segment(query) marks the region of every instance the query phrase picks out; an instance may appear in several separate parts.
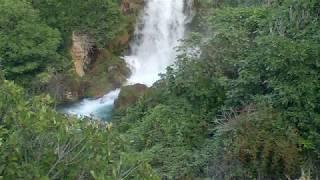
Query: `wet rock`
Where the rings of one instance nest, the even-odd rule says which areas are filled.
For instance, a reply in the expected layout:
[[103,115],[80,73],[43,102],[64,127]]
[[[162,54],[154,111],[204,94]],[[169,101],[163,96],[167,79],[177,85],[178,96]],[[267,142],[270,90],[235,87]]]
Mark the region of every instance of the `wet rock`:
[[96,61],[93,66],[91,70],[82,78],[82,81],[86,81],[88,85],[85,92],[86,96],[91,97],[100,97],[108,92],[113,89],[121,87],[121,85],[125,83],[126,79],[130,76],[130,70],[127,66],[126,62],[122,59],[114,55],[106,49],[100,51]]
[[142,84],[133,84],[135,85],[131,85],[122,87],[118,98],[115,102],[115,107],[117,110],[121,110],[125,109],[131,105],[137,102],[139,98],[145,94],[148,88],[146,85]]

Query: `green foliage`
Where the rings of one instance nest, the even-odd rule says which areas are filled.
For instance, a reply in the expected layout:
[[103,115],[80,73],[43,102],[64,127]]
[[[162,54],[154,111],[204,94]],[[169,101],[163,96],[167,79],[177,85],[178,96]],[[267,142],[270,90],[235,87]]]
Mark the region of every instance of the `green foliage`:
[[7,179],[74,179],[78,178],[82,179],[121,179],[133,177],[139,179],[158,179],[154,174],[149,165],[144,162],[124,153],[126,143],[118,134],[113,131],[112,124],[108,124],[91,120],[80,120],[73,118],[67,118],[60,114],[52,110],[50,97],[37,97],[27,100],[22,89],[16,86],[11,82],[1,80],[0,91],[0,177]]
[[115,121],[121,132],[131,137],[133,150],[139,153],[141,157],[147,160],[160,176],[170,179],[184,179],[202,177],[217,179],[273,179],[298,178],[303,175],[299,172],[307,170],[306,177],[319,178],[319,157],[320,75],[319,61],[320,57],[319,24],[319,10],[320,4],[316,1],[304,1],[286,0],[284,1],[199,1],[198,15],[192,25],[197,32],[190,33],[190,37],[183,41],[184,45],[178,48],[180,53],[176,64],[169,68],[149,94],[142,98],[135,107],[129,109],[124,117]]
[[222,124],[216,128],[215,141],[212,141],[210,146],[213,149],[209,149],[210,155],[210,175],[218,179],[225,177],[231,178],[236,177],[243,179],[250,179],[257,177],[264,179],[282,178],[291,177],[297,177],[299,170],[296,165],[300,163],[301,158],[299,154],[300,149],[295,145],[299,142],[299,137],[296,130],[291,128],[290,126],[284,125],[280,115],[265,107],[261,107],[257,108],[249,106],[238,115],[238,112],[229,112],[224,114],[223,118],[218,121]]
[[[30,179],[157,179],[194,179],[198,178],[225,179],[297,179],[304,174],[308,178],[318,179],[320,175],[320,94],[320,33],[319,26],[320,4],[317,0],[303,1],[293,0],[255,1],[249,0],[227,1],[197,1],[199,13],[192,24],[196,28],[178,49],[179,53],[176,64],[168,68],[166,73],[135,105],[120,113],[113,120],[114,125],[84,119],[80,121],[70,117],[65,117],[52,110],[51,99],[45,96],[28,99],[22,89],[0,77],[0,177],[11,179],[23,178]],[[11,79],[23,74],[33,75],[43,71],[65,46],[60,43],[60,34],[49,26],[59,29],[64,40],[73,32],[90,33],[102,47],[120,31],[122,19],[115,0],[91,0],[83,2],[50,0],[42,1],[14,1],[2,0],[0,11],[3,15],[0,19],[0,60],[7,77],[9,72]]]
[[59,56],[56,52],[60,42],[60,35],[58,31],[51,28],[41,21],[39,14],[36,10],[34,10],[30,4],[24,1],[16,0],[2,0],[0,6],[0,11],[1,15],[0,20],[0,60],[1,68],[5,71],[5,75],[11,79],[15,79],[22,82],[25,78],[24,75],[33,76],[46,70],[49,66],[59,62]]
[[64,0],[29,0],[35,8],[40,10],[41,17],[51,26],[59,29],[65,36],[69,36],[71,32],[85,33],[90,35],[94,38],[97,43],[98,47],[103,47],[118,34],[122,27],[122,23],[123,19],[120,12],[117,0],[85,0],[87,1],[71,0],[66,1]]
[[[199,166],[204,164],[204,158],[198,159],[199,158],[196,152],[198,151],[195,147],[201,146],[206,134],[204,130],[206,125],[201,123],[199,118],[190,111],[191,107],[184,107],[185,101],[179,102],[179,99],[173,99],[170,105],[164,105],[160,104],[150,109],[147,114],[144,115],[141,120],[135,122],[131,121],[127,128],[128,130],[123,132],[130,140],[133,150],[138,151],[141,157],[147,160],[159,174],[170,179],[183,178],[191,177],[191,175],[200,171]],[[124,121],[119,125],[123,125]]]
[[60,77],[72,77],[74,82],[78,80],[70,72],[72,65],[69,52],[72,33],[84,34],[88,35],[93,42],[93,48],[102,48],[111,47],[114,39],[122,33],[130,31],[132,19],[122,16],[118,1],[114,0],[89,0],[91,1],[61,0],[15,0],[11,1],[7,0],[1,0],[0,11],[1,15],[0,20],[0,67],[5,73],[5,77],[18,83],[28,89],[31,93],[38,94],[45,91],[49,92],[54,85],[50,84],[51,80]]

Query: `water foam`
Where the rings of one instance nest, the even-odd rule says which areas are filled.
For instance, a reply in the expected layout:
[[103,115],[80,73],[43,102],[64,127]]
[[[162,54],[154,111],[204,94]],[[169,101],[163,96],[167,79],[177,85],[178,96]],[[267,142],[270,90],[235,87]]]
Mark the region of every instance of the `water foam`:
[[[175,48],[180,44],[179,40],[183,38],[185,31],[185,25],[188,20],[189,14],[189,8],[185,8],[186,3],[182,0],[148,0],[140,23],[137,25],[135,33],[135,40],[131,45],[131,54],[125,57],[127,64],[129,64],[132,70],[133,74],[128,80],[129,84],[141,83],[150,86],[159,79],[159,73],[164,73],[167,67],[173,63],[177,54]],[[188,2],[187,7],[191,6]]]
[[[131,51],[130,55],[123,57],[132,70],[132,75],[128,80],[128,84],[141,83],[150,86],[160,78],[158,73],[165,73],[166,67],[174,63],[177,54],[175,48],[180,44],[179,40],[184,37],[185,29],[185,25],[190,19],[192,0],[147,0],[144,10],[136,27],[134,40],[130,46],[131,47]],[[85,99],[69,107],[63,109],[67,114],[73,114],[79,116],[91,116],[101,118],[108,117],[112,110],[114,102],[118,97],[120,90],[118,89],[98,99]]]
[[114,102],[117,98],[120,92],[120,89],[115,89],[117,90],[112,91],[109,93],[100,98],[96,99],[84,99],[79,102],[68,107],[63,108],[63,112],[69,114],[78,116],[79,118],[84,117],[89,117],[96,118],[107,119],[112,110],[114,103]]

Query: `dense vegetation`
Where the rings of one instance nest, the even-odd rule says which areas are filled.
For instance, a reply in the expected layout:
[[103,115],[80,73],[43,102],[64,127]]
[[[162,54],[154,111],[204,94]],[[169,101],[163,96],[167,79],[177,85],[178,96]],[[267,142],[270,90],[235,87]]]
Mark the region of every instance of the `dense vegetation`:
[[[315,179],[320,177],[320,6],[320,2],[316,0],[234,1],[197,1],[198,12],[191,25],[191,32],[178,49],[180,53],[174,66],[168,67],[167,71],[157,83],[134,105],[117,113],[112,120],[113,125],[87,119],[79,120],[59,114],[53,110],[52,99],[46,95],[30,97],[24,89],[7,80],[15,80],[23,84],[28,82],[25,77],[39,74],[49,67],[64,68],[67,37],[72,30],[89,30],[102,45],[118,31],[120,18],[114,10],[116,2],[109,0],[98,1],[94,0],[78,5],[76,1],[48,1],[0,0],[0,64],[6,80],[1,75],[0,82],[0,178],[9,179],[194,179],[297,179],[301,177]],[[100,23],[102,17],[92,12],[91,19],[77,20],[97,2],[102,6],[97,10],[105,11],[111,8],[105,15],[115,17],[105,23]],[[107,34],[101,34],[100,30],[110,29]],[[68,11],[71,6],[79,8]]]
[[170,179],[185,179],[199,177],[211,177],[215,179],[294,179],[303,176],[314,178],[319,177],[320,159],[320,95],[320,38],[319,1],[306,1],[287,0],[268,2],[249,1],[211,2],[200,2],[199,6],[200,10],[193,24],[193,31],[180,48],[181,53],[175,66],[170,67],[159,83],[134,107],[128,110],[125,117],[120,118],[116,121],[120,129],[124,133],[134,142],[132,147],[148,160],[157,173]]
[[84,33],[90,35],[96,43],[98,48],[103,48],[124,28],[125,20],[121,15],[119,5],[117,0],[92,0],[80,2],[72,0],[68,1],[52,0],[41,1],[37,0],[1,0],[0,7],[0,11],[1,15],[0,20],[0,59],[1,65],[7,79],[14,80],[18,83],[29,89],[42,83],[48,82],[55,74],[68,71],[72,66],[69,53],[70,40],[72,32],[79,33]]
[[67,118],[53,110],[52,101],[49,96],[41,96],[30,99],[26,99],[23,89],[15,85],[11,82],[1,79],[0,84],[0,170],[0,178],[7,179],[121,179],[131,177],[135,179],[157,179],[148,165],[143,161],[138,160],[133,156],[128,156],[124,153],[126,148],[126,143],[118,134],[113,132],[112,125],[98,121],[84,119],[80,121],[74,118]]

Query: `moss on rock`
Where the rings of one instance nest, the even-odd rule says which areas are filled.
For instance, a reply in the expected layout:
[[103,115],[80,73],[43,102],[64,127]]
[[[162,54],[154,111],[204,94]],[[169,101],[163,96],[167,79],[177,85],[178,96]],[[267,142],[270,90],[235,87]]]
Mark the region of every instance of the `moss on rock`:
[[121,110],[125,109],[131,105],[137,102],[139,98],[145,94],[148,88],[146,85],[140,84],[133,84],[135,85],[131,85],[122,87],[118,98],[115,103],[115,106],[116,110]]
[[125,82],[127,78],[130,74],[130,70],[127,66],[124,60],[114,55],[110,52],[105,49],[99,52],[98,57],[94,66],[83,79],[83,81],[87,82],[88,86],[85,92],[85,96],[98,97],[102,96],[113,89],[118,88]]
[[[121,54],[127,50],[129,46],[129,42],[134,32],[137,16],[140,10],[143,8],[144,2],[143,0],[136,0],[128,1],[124,0],[120,2],[122,8],[129,7],[129,10],[123,9],[122,10],[121,24],[117,27],[119,30],[117,35],[111,40],[105,43],[107,45],[103,48],[98,48],[93,42],[91,45],[94,51],[90,51],[94,55],[90,55],[91,60],[87,62],[86,67],[80,67],[85,70],[81,76],[77,75],[76,68],[70,65],[70,69],[63,72],[57,76],[54,76],[49,83],[49,92],[59,103],[72,102],[85,97],[99,97],[116,88],[120,88],[125,83],[131,72],[126,63],[121,57],[120,59]],[[129,2],[129,6],[125,4]],[[72,48],[71,44],[69,48]]]

